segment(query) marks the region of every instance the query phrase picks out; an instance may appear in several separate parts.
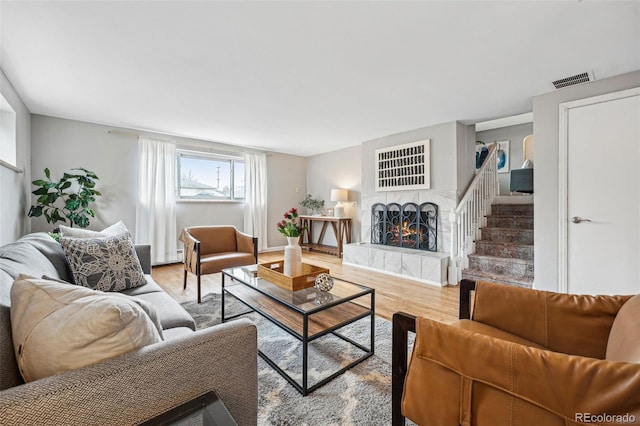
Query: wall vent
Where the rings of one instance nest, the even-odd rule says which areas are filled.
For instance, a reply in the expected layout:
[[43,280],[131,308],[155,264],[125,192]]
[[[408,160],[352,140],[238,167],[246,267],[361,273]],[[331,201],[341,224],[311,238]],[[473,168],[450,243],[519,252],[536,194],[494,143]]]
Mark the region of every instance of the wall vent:
[[558,89],[570,86],[584,83],[589,82],[594,80],[592,72],[585,72],[579,74],[557,80],[552,82],[555,88]]

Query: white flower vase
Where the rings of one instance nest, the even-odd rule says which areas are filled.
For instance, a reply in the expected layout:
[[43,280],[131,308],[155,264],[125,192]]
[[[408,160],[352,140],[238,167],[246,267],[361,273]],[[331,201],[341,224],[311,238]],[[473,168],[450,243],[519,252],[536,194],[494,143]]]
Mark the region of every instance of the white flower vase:
[[284,250],[284,259],[283,274],[287,276],[298,276],[302,274],[302,252],[301,247],[299,244],[299,237],[287,237],[288,244]]

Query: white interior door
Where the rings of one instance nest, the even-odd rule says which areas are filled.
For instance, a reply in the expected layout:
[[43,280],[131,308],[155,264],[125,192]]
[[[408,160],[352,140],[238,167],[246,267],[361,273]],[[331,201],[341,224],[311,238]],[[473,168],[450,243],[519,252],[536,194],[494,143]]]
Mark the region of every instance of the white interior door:
[[566,291],[575,294],[634,294],[640,292],[640,91],[636,89],[565,104],[564,128],[566,132],[566,213],[564,218],[566,235]]

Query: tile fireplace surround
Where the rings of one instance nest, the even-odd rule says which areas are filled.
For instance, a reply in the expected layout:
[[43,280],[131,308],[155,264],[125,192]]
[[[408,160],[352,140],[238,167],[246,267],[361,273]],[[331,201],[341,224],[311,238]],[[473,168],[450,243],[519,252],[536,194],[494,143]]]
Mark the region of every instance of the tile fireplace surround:
[[377,270],[415,280],[421,282],[441,287],[447,285],[447,271],[449,254],[442,252],[430,252],[412,249],[387,246],[367,243],[346,244],[343,248],[343,264]]

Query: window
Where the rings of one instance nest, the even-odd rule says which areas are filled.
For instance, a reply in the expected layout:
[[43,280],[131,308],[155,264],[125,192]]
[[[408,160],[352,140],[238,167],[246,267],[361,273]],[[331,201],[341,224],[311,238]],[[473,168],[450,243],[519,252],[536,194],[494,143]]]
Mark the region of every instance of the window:
[[0,95],[0,161],[12,166],[17,166],[16,149],[16,113],[2,95]]
[[242,158],[189,151],[178,151],[177,160],[177,174],[178,178],[177,195],[179,199],[212,200],[243,200],[245,195],[244,174],[244,162]]

